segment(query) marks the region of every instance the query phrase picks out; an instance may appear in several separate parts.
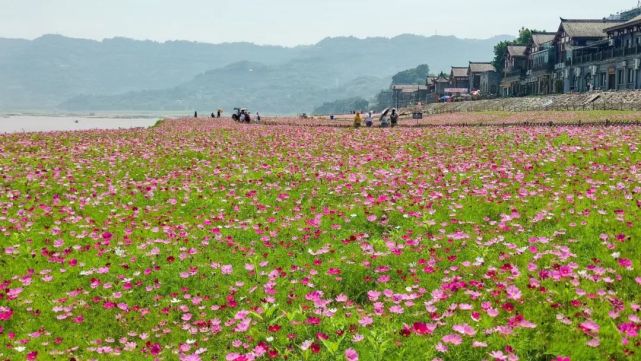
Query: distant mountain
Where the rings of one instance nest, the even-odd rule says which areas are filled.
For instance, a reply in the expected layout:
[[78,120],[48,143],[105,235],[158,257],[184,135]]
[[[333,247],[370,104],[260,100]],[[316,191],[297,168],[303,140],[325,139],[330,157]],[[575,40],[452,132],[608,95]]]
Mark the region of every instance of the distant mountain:
[[77,96],[62,104],[62,108],[75,111],[98,110],[183,110],[190,111],[199,109],[203,112],[212,111],[220,107],[229,110],[237,106],[249,108],[252,112],[259,111],[265,114],[293,114],[313,109],[322,99],[347,98],[365,94],[369,96],[376,90],[387,86],[391,78],[360,77],[338,86],[332,81],[326,79],[333,79],[333,74],[325,68],[312,69],[317,65],[308,65],[311,69],[302,69],[303,61],[298,68],[290,64],[277,66],[268,66],[260,63],[242,62],[201,74],[190,81],[169,89],[141,91],[109,96]]
[[208,110],[221,105],[227,109],[239,105],[266,112],[281,113],[308,112],[322,103],[352,97],[371,97],[389,84],[391,75],[427,62],[433,72],[448,71],[450,65],[466,65],[468,60],[479,61],[492,59],[493,44],[511,37],[502,36],[484,40],[459,39],[454,37],[403,35],[393,38],[375,38],[359,39],[351,37],[327,38],[315,45],[290,48],[239,43],[217,45],[180,41],[162,43],[118,38],[99,41],[73,39],[55,35],[47,35],[32,41],[7,39],[0,39],[0,109],[11,110],[21,109],[110,110]]
[[282,63],[294,57],[300,49],[271,46],[261,46],[245,43],[222,44],[217,45],[180,41],[161,43],[118,38],[97,41],[68,38],[56,35],[47,35],[31,41],[0,39],[0,108],[54,108],[67,99],[82,94],[115,94],[138,90],[166,88],[190,80],[197,74],[243,60],[258,60],[266,64]]

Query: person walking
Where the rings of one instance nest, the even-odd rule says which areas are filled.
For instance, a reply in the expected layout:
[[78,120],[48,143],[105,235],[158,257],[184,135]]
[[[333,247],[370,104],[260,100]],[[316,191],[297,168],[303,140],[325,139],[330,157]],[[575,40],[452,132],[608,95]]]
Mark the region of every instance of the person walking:
[[256,112],[256,122],[259,123],[260,123],[261,119],[261,117],[259,113],[260,112]]
[[392,127],[394,127],[398,125],[398,121],[399,117],[397,112],[396,109],[392,109],[392,112],[390,116],[391,126]]
[[362,118],[360,112],[356,112],[356,114],[354,118],[354,127],[356,128],[360,128],[362,123]]
[[366,127],[370,128],[371,127],[373,126],[373,115],[372,111],[369,111],[365,123]]
[[389,127],[389,119],[388,115],[389,109],[387,109],[383,111],[380,118],[380,126],[381,128],[385,128]]

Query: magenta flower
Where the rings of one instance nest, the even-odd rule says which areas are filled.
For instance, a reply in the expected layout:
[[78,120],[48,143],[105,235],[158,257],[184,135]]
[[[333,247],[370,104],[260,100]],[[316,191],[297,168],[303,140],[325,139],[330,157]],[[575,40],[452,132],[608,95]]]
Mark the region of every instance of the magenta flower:
[[624,268],[628,270],[632,270],[633,268],[633,264],[631,260],[629,259],[623,258],[619,258],[618,261],[619,265]]
[[416,334],[421,335],[431,335],[434,331],[436,329],[436,325],[420,322],[415,322],[413,325],[413,329]]
[[13,315],[13,311],[11,308],[4,306],[0,306],[0,320],[5,321],[7,321],[11,319]]

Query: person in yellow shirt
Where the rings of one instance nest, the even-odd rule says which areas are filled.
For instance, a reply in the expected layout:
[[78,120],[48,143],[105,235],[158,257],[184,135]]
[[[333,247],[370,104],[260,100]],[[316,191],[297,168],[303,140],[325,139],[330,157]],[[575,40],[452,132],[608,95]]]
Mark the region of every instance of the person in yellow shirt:
[[361,114],[360,112],[356,112],[356,114],[354,120],[354,127],[356,128],[360,128],[362,123],[362,119]]

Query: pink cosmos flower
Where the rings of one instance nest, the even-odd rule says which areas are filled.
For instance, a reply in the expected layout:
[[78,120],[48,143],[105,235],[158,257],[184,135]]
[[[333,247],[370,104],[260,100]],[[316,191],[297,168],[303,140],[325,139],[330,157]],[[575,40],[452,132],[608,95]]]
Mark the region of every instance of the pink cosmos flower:
[[233,266],[231,265],[224,265],[222,266],[221,267],[221,273],[225,275],[229,275],[232,274],[233,270]]
[[501,351],[492,351],[490,354],[491,357],[496,361],[506,361],[508,360],[508,356],[506,355]]
[[455,331],[463,335],[472,336],[476,335],[476,330],[467,324],[462,324],[458,325],[455,325],[451,328]]
[[197,354],[192,354],[188,355],[181,355],[180,357],[180,361],[201,361],[201,359],[199,355]]
[[506,291],[509,299],[516,300],[517,300],[521,299],[522,295],[522,294],[519,288],[513,285],[511,285],[507,287]]
[[353,348],[348,348],[345,352],[345,357],[347,361],[357,361],[359,360],[359,356],[356,350],[352,349]]
[[368,316],[364,316],[359,320],[359,324],[364,327],[366,327],[374,323],[372,318]]
[[589,346],[593,348],[596,348],[600,346],[600,340],[597,336],[586,343]]
[[598,333],[600,329],[600,326],[596,323],[593,321],[589,320],[580,324],[579,326],[582,331],[588,334],[591,334]]
[[463,342],[462,337],[457,334],[449,334],[442,337],[442,342],[451,344],[455,345],[459,345]]

